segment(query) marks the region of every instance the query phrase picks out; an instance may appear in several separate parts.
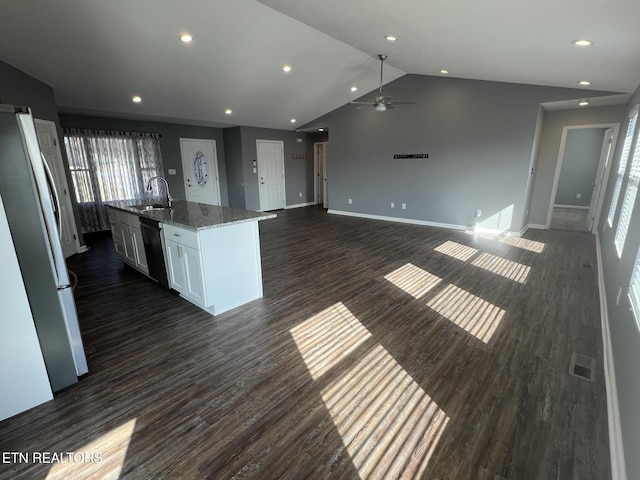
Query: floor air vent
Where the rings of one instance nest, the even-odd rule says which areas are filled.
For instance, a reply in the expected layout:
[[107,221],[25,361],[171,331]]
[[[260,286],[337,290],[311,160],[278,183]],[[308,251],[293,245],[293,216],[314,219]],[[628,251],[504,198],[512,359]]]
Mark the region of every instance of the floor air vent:
[[594,381],[595,367],[595,359],[582,355],[573,352],[571,359],[570,367],[569,371],[570,375],[580,378],[585,379],[592,382]]

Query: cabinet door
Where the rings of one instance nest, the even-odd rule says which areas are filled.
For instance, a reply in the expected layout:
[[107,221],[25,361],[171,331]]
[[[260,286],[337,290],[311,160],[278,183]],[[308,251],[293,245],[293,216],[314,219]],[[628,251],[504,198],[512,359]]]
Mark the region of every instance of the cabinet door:
[[135,265],[137,268],[145,273],[148,273],[148,265],[144,248],[144,244],[140,227],[130,227],[135,256]]
[[185,269],[186,285],[186,296],[195,302],[206,307],[206,297],[202,272],[200,251],[192,248],[181,245],[181,251],[183,259],[183,264]]
[[185,270],[181,253],[182,246],[176,242],[166,239],[165,240],[165,246],[167,258],[167,264],[170,287],[182,294],[185,295],[187,291],[186,284]]
[[123,253],[125,258],[129,262],[134,265],[136,264],[136,256],[134,242],[133,237],[131,233],[131,227],[123,224],[122,227],[122,232],[124,251]]

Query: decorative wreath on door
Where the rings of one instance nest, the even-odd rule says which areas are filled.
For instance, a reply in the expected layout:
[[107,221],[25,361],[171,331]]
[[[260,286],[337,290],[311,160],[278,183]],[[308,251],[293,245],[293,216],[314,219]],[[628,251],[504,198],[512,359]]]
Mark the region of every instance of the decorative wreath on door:
[[198,184],[203,187],[207,181],[207,163],[204,154],[199,151],[195,155],[193,165],[195,178]]

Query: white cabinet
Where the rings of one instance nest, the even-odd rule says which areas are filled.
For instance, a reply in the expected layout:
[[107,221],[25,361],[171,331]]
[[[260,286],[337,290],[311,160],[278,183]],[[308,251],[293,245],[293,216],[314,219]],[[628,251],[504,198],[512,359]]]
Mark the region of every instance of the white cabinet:
[[172,240],[165,238],[165,243],[167,258],[167,262],[169,269],[169,281],[171,288],[179,292],[186,298],[200,306],[206,306],[206,300],[205,289],[202,272],[201,259],[200,251]]
[[164,223],[163,230],[170,286],[188,300],[212,314],[219,314],[262,296],[262,283],[258,225],[256,221],[194,231]]
[[108,210],[115,250],[125,262],[148,276],[148,267],[140,225],[138,216],[108,207]]

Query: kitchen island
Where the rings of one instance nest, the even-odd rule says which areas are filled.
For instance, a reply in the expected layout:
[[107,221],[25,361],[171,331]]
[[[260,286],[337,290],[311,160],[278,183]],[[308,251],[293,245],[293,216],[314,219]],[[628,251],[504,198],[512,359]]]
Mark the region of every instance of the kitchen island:
[[151,208],[144,206],[109,206],[109,216],[115,249],[124,261],[144,274],[150,276],[147,254],[149,249],[148,241],[143,242],[140,224],[140,218],[158,222],[168,286],[179,292],[182,297],[210,313],[216,315],[262,297],[262,278],[258,221],[274,218],[275,214],[183,201],[173,201],[171,208]]

